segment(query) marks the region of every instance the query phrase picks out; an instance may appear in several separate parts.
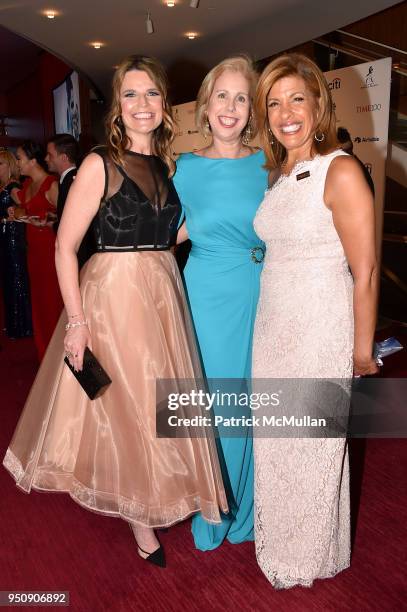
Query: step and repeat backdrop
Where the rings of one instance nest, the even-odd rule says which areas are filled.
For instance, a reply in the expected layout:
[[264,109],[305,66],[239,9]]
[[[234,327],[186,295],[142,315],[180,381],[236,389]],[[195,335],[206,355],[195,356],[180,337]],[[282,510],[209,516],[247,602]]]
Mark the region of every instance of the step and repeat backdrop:
[[387,158],[391,76],[391,57],[373,62],[359,64],[355,66],[331,71],[325,73],[332,95],[335,106],[337,125],[345,127],[350,133],[353,143],[353,151],[364,164],[372,177],[375,189],[376,229],[376,243],[379,254],[381,244],[385,187],[385,168]]

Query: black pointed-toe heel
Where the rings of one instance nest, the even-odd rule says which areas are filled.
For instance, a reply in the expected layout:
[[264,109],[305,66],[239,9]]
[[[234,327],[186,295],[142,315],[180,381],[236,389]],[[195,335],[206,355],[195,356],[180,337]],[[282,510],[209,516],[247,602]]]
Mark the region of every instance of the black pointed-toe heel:
[[[164,548],[159,541],[160,547],[151,553],[146,552],[137,544],[139,557],[144,560],[149,562],[159,567],[164,568],[166,567],[166,562]],[[132,524],[129,522],[129,526],[132,533],[137,542]],[[140,551],[148,556],[144,558],[140,553]]]
[[164,548],[160,543],[160,547],[150,554],[145,551],[138,545],[138,550],[147,555],[147,557],[143,557],[139,552],[139,556],[146,561],[155,565],[162,568],[166,568],[166,562]]

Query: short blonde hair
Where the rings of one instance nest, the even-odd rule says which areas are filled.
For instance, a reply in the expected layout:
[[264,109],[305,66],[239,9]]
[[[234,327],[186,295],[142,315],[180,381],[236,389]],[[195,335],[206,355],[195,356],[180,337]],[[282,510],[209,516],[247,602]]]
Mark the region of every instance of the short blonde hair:
[[[257,124],[253,115],[253,104],[258,76],[249,57],[245,55],[238,55],[224,60],[211,69],[204,79],[198,93],[195,112],[196,125],[201,134],[207,137],[210,133],[207,120],[207,110],[210,98],[213,92],[216,80],[226,71],[232,71],[240,73],[245,77],[249,84],[250,107],[251,111],[248,123],[250,123],[250,137],[254,136],[256,132],[256,126]],[[242,132],[243,135],[247,128]]]
[[261,74],[257,88],[255,104],[261,142],[266,156],[266,169],[271,170],[282,164],[286,156],[286,148],[275,138],[271,139],[269,127],[267,108],[267,96],[276,82],[285,77],[294,75],[302,78],[307,88],[315,99],[319,109],[319,117],[315,132],[324,134],[322,142],[314,141],[313,146],[315,151],[320,154],[325,154],[337,149],[339,145],[336,134],[336,120],[330,91],[324,75],[316,64],[309,58],[301,54],[285,54],[271,61]]
[[20,174],[16,159],[12,152],[8,150],[4,149],[5,150],[0,150],[0,157],[8,164],[9,168],[9,180],[13,179],[17,181],[19,180]]

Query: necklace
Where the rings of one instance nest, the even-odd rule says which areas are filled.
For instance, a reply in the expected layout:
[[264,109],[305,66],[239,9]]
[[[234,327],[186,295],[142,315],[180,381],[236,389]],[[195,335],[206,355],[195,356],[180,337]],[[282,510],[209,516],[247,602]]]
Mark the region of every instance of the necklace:
[[215,155],[217,156],[215,157],[210,157],[213,159],[240,159],[248,156],[252,153],[251,148],[246,146],[240,147],[238,152],[236,156],[230,157],[226,157],[223,153],[223,156],[214,146],[206,148],[207,152],[209,152],[210,156]]
[[289,171],[290,172],[284,172],[282,171],[286,169],[288,163],[288,159],[286,159],[282,162],[280,166],[280,170],[281,174],[287,176],[291,174],[294,169],[295,168],[300,164],[311,161],[317,156],[312,156],[314,157],[310,157],[302,159],[295,159]]

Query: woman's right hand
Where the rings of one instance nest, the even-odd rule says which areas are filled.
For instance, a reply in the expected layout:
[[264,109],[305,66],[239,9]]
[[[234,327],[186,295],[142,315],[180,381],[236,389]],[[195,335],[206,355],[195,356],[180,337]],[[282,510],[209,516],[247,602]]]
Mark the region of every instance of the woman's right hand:
[[91,348],[91,336],[87,325],[83,325],[77,327],[71,328],[67,330],[64,340],[64,348],[69,361],[76,371],[81,371],[83,367],[83,359],[85,348],[87,347]]
[[178,245],[184,242],[189,239],[188,231],[186,226],[186,222],[184,221],[178,231],[177,235],[176,244]]

